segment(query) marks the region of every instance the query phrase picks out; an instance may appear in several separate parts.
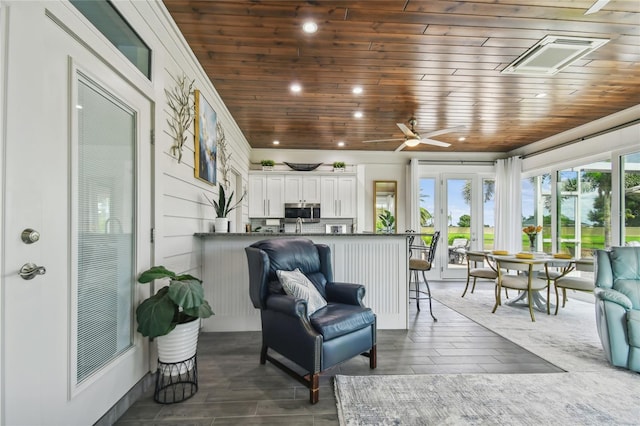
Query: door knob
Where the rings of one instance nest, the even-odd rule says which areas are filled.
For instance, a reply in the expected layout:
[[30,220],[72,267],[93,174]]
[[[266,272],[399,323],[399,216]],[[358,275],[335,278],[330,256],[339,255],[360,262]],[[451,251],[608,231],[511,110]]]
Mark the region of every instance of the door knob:
[[31,244],[36,242],[39,240],[40,236],[39,232],[33,229],[29,228],[26,229],[21,232],[21,238],[23,242],[27,244]]
[[42,266],[38,266],[33,263],[26,263],[20,268],[19,274],[23,279],[27,280],[31,280],[37,275],[44,275],[46,272],[46,268]]

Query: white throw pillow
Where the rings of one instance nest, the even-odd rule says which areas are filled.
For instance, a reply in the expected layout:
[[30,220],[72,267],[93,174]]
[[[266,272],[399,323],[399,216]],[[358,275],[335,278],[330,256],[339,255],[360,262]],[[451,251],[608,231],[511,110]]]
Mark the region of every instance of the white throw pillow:
[[312,315],[316,311],[327,305],[326,301],[318,291],[311,281],[297,268],[293,271],[276,270],[276,273],[281,283],[286,294],[291,295],[297,298],[303,299],[307,301],[307,305],[308,315]]

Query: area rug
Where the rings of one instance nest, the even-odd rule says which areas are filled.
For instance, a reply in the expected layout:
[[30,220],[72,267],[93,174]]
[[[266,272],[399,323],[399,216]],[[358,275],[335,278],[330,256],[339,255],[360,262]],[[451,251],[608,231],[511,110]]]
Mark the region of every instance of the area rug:
[[609,366],[596,331],[594,304],[570,299],[565,308],[561,308],[557,316],[535,311],[536,321],[532,322],[527,308],[502,305],[495,313],[491,313],[495,302],[492,284],[462,298],[460,288],[442,286],[433,287],[435,315],[440,304],[448,307],[532,352],[568,372],[565,373],[529,374],[444,374],[401,376],[335,376],[335,387],[339,418],[341,425],[573,425],[640,425],[640,374]]
[[615,369],[607,375],[596,373],[513,374],[442,374],[411,376],[335,376],[336,395],[340,424],[345,426],[410,425],[637,425],[640,421],[640,375]]
[[[535,311],[535,322],[531,321],[528,308],[509,306],[503,297],[503,305],[498,307],[495,313],[491,313],[495,302],[493,286],[488,282],[486,288],[477,288],[473,294],[467,293],[463,299],[458,288],[440,288],[434,291],[434,298],[439,302],[546,360],[567,371],[609,371],[613,368],[607,362],[596,329],[594,304],[573,299],[568,300],[565,308],[560,307],[558,315]],[[555,302],[555,295],[551,300]]]

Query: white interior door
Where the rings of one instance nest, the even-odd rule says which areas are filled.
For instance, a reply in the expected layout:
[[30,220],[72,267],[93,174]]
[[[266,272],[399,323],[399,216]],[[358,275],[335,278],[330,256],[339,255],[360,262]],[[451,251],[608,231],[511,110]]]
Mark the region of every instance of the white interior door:
[[[69,34],[68,30],[43,13],[40,7],[17,7],[12,10],[7,39],[22,39],[21,49],[9,49],[9,61],[6,67],[7,91],[6,134],[4,227],[3,326],[3,406],[1,423],[9,425],[84,425],[94,423],[148,371],[148,346],[134,329],[133,309],[140,291],[135,285],[135,275],[150,264],[150,102]],[[19,270],[29,263],[43,268],[30,279],[21,278]],[[20,236],[25,228],[39,232],[38,242],[26,243]]]

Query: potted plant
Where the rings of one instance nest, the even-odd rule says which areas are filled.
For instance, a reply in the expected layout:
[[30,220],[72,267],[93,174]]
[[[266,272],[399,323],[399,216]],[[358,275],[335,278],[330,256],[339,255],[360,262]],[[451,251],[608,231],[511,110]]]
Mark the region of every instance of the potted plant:
[[144,284],[156,280],[169,278],[169,285],[161,288],[157,293],[144,300],[136,309],[136,316],[138,324],[137,331],[146,337],[157,338],[159,361],[167,363],[174,363],[190,359],[195,356],[200,322],[199,318],[207,318],[214,314],[209,304],[204,297],[204,291],[201,280],[188,274],[177,274],[167,269],[163,266],[154,266],[141,274],[138,278],[138,282]]
[[345,162],[339,161],[335,161],[333,164],[333,168],[334,172],[342,172],[344,171],[346,166]]
[[219,197],[217,202],[204,195],[207,200],[214,208],[216,214],[215,225],[215,232],[224,233],[228,231],[228,221],[227,215],[241,204],[246,194],[246,191],[234,204],[233,202],[234,192],[231,193],[228,199],[227,198],[224,188],[221,184],[219,187]]
[[260,160],[260,165],[262,165],[262,170],[273,170],[273,166],[277,165],[276,164],[276,162],[272,160],[262,160],[261,162]]
[[378,218],[382,227],[382,229],[388,233],[392,233],[394,229],[395,219],[395,218],[390,211],[385,209],[383,212],[378,215]]

